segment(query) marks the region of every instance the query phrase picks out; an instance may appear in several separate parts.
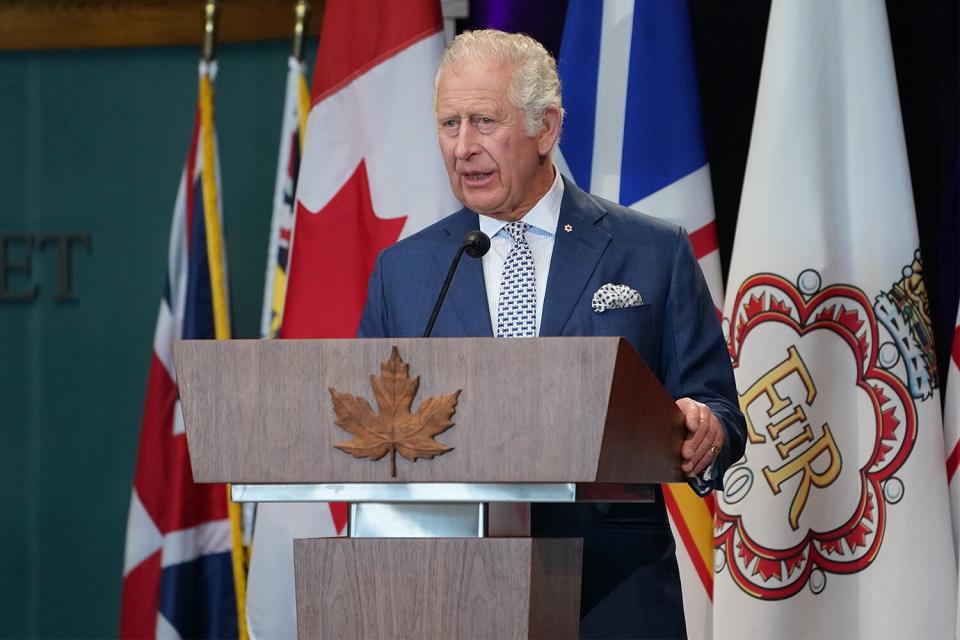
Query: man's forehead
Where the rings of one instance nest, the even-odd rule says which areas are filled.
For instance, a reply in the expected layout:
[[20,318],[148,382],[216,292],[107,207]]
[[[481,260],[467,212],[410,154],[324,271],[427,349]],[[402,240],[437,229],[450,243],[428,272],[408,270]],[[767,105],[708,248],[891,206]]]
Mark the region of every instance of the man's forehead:
[[472,88],[452,89],[438,93],[437,107],[455,109],[478,107],[487,109],[501,105],[505,99],[505,92],[476,87]]
[[464,59],[450,64],[442,70],[438,79],[438,86],[446,85],[460,85],[502,83],[512,77],[513,67],[506,63],[481,60]]
[[508,90],[510,76],[503,64],[494,66],[474,62],[472,67],[466,62],[460,62],[457,66],[444,70],[439,79],[436,98],[438,105],[448,103],[464,101],[486,100],[500,102],[505,98]]

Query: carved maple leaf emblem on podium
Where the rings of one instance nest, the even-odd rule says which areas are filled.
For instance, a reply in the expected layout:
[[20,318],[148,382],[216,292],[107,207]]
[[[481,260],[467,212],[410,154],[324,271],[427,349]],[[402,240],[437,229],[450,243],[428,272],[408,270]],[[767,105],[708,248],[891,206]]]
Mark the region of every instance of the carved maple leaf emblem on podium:
[[454,449],[433,439],[454,425],[452,419],[461,389],[450,394],[427,398],[420,405],[415,413],[411,413],[412,404],[419,387],[419,376],[411,379],[409,375],[409,365],[401,359],[398,349],[394,346],[389,360],[381,364],[381,376],[371,375],[371,384],[379,410],[376,414],[366,399],[329,388],[336,416],[336,424],[354,437],[333,446],[358,458],[367,458],[375,462],[390,453],[391,477],[396,477],[396,452],[413,463],[417,458],[431,459]]

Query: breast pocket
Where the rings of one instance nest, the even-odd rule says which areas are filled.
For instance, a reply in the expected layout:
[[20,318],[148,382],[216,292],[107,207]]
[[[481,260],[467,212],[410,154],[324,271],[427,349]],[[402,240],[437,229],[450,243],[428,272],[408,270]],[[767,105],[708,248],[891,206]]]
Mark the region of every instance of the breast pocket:
[[662,328],[658,320],[658,310],[655,305],[645,304],[640,306],[621,309],[613,309],[600,313],[591,312],[592,335],[599,336],[618,336],[626,338],[649,365],[655,366],[659,352],[660,337]]
[[642,305],[618,309],[609,309],[601,313],[592,312],[591,317],[591,323],[595,333],[599,335],[611,335],[609,331],[619,328],[642,327],[653,323],[656,315],[655,305],[643,304]]

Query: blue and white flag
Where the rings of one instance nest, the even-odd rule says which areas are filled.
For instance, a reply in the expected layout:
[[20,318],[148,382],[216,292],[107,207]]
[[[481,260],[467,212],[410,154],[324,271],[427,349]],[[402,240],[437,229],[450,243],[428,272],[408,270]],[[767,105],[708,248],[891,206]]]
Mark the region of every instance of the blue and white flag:
[[[685,227],[718,310],[722,307],[722,284],[709,169],[703,139],[687,2],[674,0],[570,0],[559,62],[566,118],[556,163],[582,188],[594,194]],[[712,496],[701,500],[685,485],[664,485],[664,496],[677,544],[688,636],[702,638],[711,636],[712,603]]]

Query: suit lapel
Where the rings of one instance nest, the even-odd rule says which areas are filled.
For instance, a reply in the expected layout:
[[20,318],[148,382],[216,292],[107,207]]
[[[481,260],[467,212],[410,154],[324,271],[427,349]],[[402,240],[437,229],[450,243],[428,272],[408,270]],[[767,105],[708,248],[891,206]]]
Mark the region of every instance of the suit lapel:
[[[464,336],[491,337],[492,333],[482,265],[482,260],[463,255],[443,306],[451,305],[464,327]],[[466,233],[479,228],[477,214],[467,209],[462,210],[448,218],[444,230],[450,237],[450,242],[441,246],[435,254],[436,263],[441,275],[441,282],[446,276],[457,249]]]
[[606,212],[584,192],[565,179],[565,187],[555,239],[541,320],[540,336],[559,336],[581,296],[588,281],[611,238],[608,233],[596,226],[597,222]]

